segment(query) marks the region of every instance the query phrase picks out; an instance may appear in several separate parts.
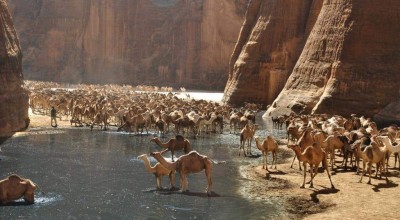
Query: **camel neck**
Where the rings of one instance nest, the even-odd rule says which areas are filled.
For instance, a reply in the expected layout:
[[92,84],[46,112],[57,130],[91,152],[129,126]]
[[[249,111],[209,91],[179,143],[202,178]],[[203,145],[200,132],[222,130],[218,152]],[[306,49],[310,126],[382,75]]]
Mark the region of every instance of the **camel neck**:
[[260,143],[258,139],[255,139],[256,145],[258,149],[262,151],[263,149],[262,150],[262,145],[260,145]]
[[146,168],[150,173],[154,173],[156,172],[154,167],[151,167],[150,161],[147,156],[141,159],[145,162],[144,163]]
[[168,148],[168,142],[166,143],[162,143],[160,139],[156,138],[154,140],[157,145],[164,148]]
[[154,158],[162,165],[166,168],[172,171],[175,170],[176,170],[176,168],[177,162],[170,162],[166,160],[165,159],[162,155],[159,155]]
[[303,159],[303,155],[300,149],[301,148],[296,148],[298,147],[294,148],[293,149],[299,161],[303,161],[304,157]]

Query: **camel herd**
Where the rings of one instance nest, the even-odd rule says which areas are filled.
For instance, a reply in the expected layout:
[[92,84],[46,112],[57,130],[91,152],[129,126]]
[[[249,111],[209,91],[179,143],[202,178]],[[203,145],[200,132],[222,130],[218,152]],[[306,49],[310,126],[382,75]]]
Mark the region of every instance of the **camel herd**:
[[137,88],[130,86],[104,85],[91,85],[81,86],[73,89],[59,88],[48,83],[36,82],[29,82],[28,86],[30,93],[30,106],[33,112],[37,113],[48,114],[52,106],[56,107],[59,119],[69,120],[72,126],[87,126],[93,129],[97,127],[101,130],[107,130],[111,126],[117,127],[117,131],[121,131],[134,132],[139,134],[148,133],[151,129],[158,133],[163,137],[165,133],[172,132],[179,134],[191,135],[195,138],[200,135],[206,135],[212,132],[217,132],[222,133],[224,129],[224,125],[231,124],[233,128],[239,125],[235,123],[230,123],[230,116],[231,112],[240,113],[242,118],[248,120],[255,116],[257,110],[243,109],[238,110],[226,105],[222,105],[216,102],[202,100],[184,99],[179,98],[171,92],[160,93],[155,90],[151,92],[137,92]]
[[[159,162],[152,167],[147,155],[142,155],[137,158],[143,160],[146,168],[149,172],[155,175],[158,190],[162,188],[161,181],[162,176],[169,175],[171,188],[174,188],[175,171],[180,173],[180,184],[182,191],[186,191],[188,187],[187,175],[205,170],[207,181],[206,193],[210,196],[212,184],[211,176],[213,160],[193,150],[188,136],[195,138],[202,135],[206,137],[211,133],[224,133],[224,125],[229,125],[229,133],[234,134],[240,131],[239,157],[242,150],[245,157],[252,154],[251,145],[254,138],[256,147],[263,155],[263,166],[268,172],[268,152],[272,154],[271,170],[277,163],[278,143],[272,135],[264,138],[255,135],[258,128],[255,117],[261,107],[257,105],[248,103],[242,108],[236,108],[210,101],[177,98],[169,88],[141,87],[142,92],[137,92],[138,88],[130,86],[106,85],[80,85],[71,89],[53,83],[35,82],[30,81],[26,85],[30,92],[30,106],[35,113],[48,114],[53,105],[58,111],[58,117],[69,120],[72,126],[86,126],[93,130],[96,126],[101,130],[106,130],[113,126],[118,131],[134,132],[141,135],[145,132],[153,131],[161,137],[168,133],[174,133],[175,137],[164,143],[157,136],[150,140],[166,150],[150,153]],[[330,171],[340,168],[347,169],[349,165],[359,173],[359,161],[363,163],[360,183],[365,173],[369,174],[369,184],[371,180],[372,169],[374,164],[376,176],[384,175],[387,181],[390,154],[395,153],[395,167],[398,161],[400,170],[400,160],[399,155],[400,145],[395,144],[400,141],[400,131],[396,124],[379,130],[377,126],[371,119],[354,115],[348,118],[336,115],[332,116],[324,115],[297,115],[271,117],[274,129],[283,129],[285,124],[287,135],[287,147],[295,152],[291,168],[297,157],[300,171],[303,163],[304,178],[301,187],[305,187],[307,170],[308,165],[311,177],[310,187],[313,187],[313,181],[318,172],[318,168],[321,163],[328,175],[332,188],[334,188],[331,177]],[[161,154],[171,150],[172,161],[166,160]],[[341,165],[337,166],[336,159],[338,151],[343,158]],[[174,152],[182,149],[185,154],[174,159]]]
[[364,175],[368,172],[369,176],[368,184],[371,184],[371,172],[374,163],[376,176],[385,174],[386,181],[389,181],[387,177],[390,155],[394,153],[395,162],[394,166],[395,168],[399,155],[400,148],[397,144],[400,140],[400,130],[397,125],[392,125],[378,130],[376,123],[369,118],[359,117],[353,114],[348,118],[341,116],[316,115],[284,116],[287,127],[288,147],[296,153],[293,163],[296,157],[299,161],[299,169],[301,170],[300,162],[303,162],[304,172],[303,188],[305,183],[307,163],[310,167],[311,178],[310,187],[313,186],[313,180],[317,172],[318,165],[322,162],[323,166],[327,173],[331,183],[331,187],[334,188],[332,183],[327,161],[328,155],[330,160],[330,170],[338,170],[339,166],[336,166],[335,158],[338,150],[343,158],[340,168],[347,171],[349,159],[350,161],[350,166],[355,169],[357,174],[359,173],[359,164],[360,160],[363,162],[362,173],[359,181],[361,182]]

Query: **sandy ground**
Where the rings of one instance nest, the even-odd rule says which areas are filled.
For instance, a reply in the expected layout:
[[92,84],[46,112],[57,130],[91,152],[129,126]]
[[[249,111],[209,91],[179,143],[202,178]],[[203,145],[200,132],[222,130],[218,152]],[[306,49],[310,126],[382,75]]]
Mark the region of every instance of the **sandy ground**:
[[[289,168],[293,157],[293,152],[285,146],[281,144],[280,148],[277,169],[270,169],[270,173],[267,176],[267,171],[262,168],[262,157],[251,159],[250,165],[243,166],[239,169],[244,183],[240,190],[241,194],[249,199],[263,200],[268,199],[278,203],[287,214],[281,215],[282,219],[298,219],[302,218],[309,219],[399,219],[398,208],[398,198],[400,195],[400,179],[398,170],[390,169],[389,184],[384,180],[373,178],[371,185],[367,184],[368,177],[364,177],[363,182],[359,183],[360,176],[356,175],[353,171],[344,172],[339,169],[337,173],[333,172],[332,180],[337,190],[330,189],[330,184],[326,173],[320,172],[314,180],[314,188],[308,188],[308,183],[305,188],[301,190],[300,186],[303,180],[303,172],[298,170],[298,163],[296,160],[294,168]],[[59,128],[67,128],[71,127],[69,120],[58,120],[58,127],[53,129],[50,125],[50,116],[38,115],[30,113],[30,117],[31,121],[29,129],[25,132],[16,135],[20,135],[38,132],[55,132],[63,130]],[[390,167],[393,166],[394,161],[393,156],[390,161]],[[309,173],[307,173],[307,182],[310,178]],[[285,144],[285,139],[280,141]]]
[[[242,177],[248,180],[248,184],[244,184],[241,191],[242,195],[251,199],[281,198],[282,205],[288,214],[281,217],[284,219],[291,218],[296,219],[300,218],[311,219],[399,219],[398,208],[398,198],[400,195],[400,179],[398,170],[390,169],[389,184],[383,179],[372,178],[372,185],[367,184],[368,176],[365,176],[362,183],[359,183],[360,176],[349,170],[345,172],[339,169],[333,173],[332,179],[336,190],[331,189],[329,180],[326,172],[322,173],[322,168],[314,180],[314,188],[309,188],[308,183],[304,189],[299,188],[303,180],[303,171],[299,171],[298,166],[298,162],[296,160],[294,168],[290,168],[292,158],[287,157],[294,154],[285,146],[280,146],[280,154],[286,154],[286,159],[278,160],[278,164],[277,169],[271,169],[267,178],[267,171],[262,168],[262,161],[260,157],[251,165],[243,166],[241,169]],[[391,167],[395,164],[392,156],[390,163]],[[310,176],[308,172],[306,181],[310,181]]]

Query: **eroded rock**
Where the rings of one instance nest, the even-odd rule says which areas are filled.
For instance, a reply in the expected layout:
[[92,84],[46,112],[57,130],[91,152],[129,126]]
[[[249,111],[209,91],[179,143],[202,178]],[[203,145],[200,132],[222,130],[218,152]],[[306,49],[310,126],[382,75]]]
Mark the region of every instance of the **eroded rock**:
[[398,14],[400,7],[400,1],[392,0],[379,1],[347,0],[325,0],[317,21],[311,32],[309,37],[292,73],[280,95],[274,102],[276,106],[269,109],[266,115],[282,114],[294,111],[305,113],[317,113],[340,114],[348,117],[352,112],[360,115],[373,116],[380,112],[380,120],[400,121],[398,110],[382,110],[386,107],[390,108],[398,106],[394,102],[398,101],[400,84],[400,18]]
[[28,96],[26,90],[23,89],[23,78],[21,64],[21,60],[22,56],[17,34],[14,28],[7,4],[5,0],[0,0],[0,86],[0,136],[7,135],[11,132],[20,130],[27,127],[29,122],[28,113]]

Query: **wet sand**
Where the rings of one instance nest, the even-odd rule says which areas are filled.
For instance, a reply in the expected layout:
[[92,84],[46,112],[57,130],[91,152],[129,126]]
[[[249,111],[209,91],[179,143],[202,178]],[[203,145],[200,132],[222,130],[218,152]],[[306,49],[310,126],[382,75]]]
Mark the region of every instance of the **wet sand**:
[[[278,203],[286,213],[281,216],[282,219],[297,219],[301,218],[312,219],[398,219],[398,207],[397,202],[400,191],[398,185],[400,184],[399,171],[392,168],[394,163],[392,155],[389,165],[390,168],[389,183],[384,180],[373,178],[371,185],[367,184],[368,176],[364,177],[363,182],[359,183],[360,176],[351,171],[344,172],[338,169],[337,173],[333,172],[332,180],[337,190],[330,189],[330,184],[326,173],[320,172],[314,181],[314,188],[308,188],[308,183],[305,188],[301,190],[300,186],[303,180],[303,172],[298,170],[298,163],[296,160],[294,168],[290,168],[294,153],[284,145],[280,145],[278,156],[278,162],[277,169],[270,169],[269,173],[262,168],[262,158],[245,159],[251,164],[240,166],[240,172],[243,185],[239,189],[242,196],[250,200],[269,200]],[[29,135],[38,132],[58,132],[64,128],[70,128],[71,126],[68,120],[58,120],[58,128],[52,128],[50,125],[50,116],[30,114],[31,121],[30,128],[25,132],[18,133],[15,135]],[[286,140],[279,140],[280,143],[286,143]],[[307,182],[310,178],[309,173],[307,173]]]

